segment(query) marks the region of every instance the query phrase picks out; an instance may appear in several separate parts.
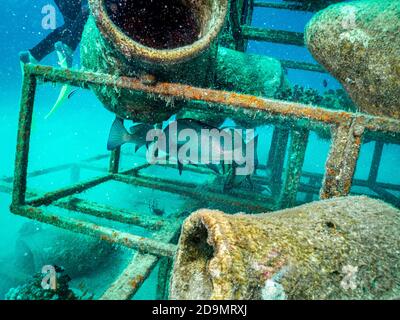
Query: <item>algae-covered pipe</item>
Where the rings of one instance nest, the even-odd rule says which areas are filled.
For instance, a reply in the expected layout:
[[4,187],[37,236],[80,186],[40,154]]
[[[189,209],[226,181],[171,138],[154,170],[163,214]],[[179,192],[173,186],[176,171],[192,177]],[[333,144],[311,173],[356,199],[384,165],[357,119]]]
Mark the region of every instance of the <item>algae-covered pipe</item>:
[[[89,0],[89,4],[91,13],[83,34],[81,56],[83,66],[88,69],[104,73],[142,78],[144,82],[150,85],[155,81],[170,82],[178,82],[201,87],[210,86],[214,78],[217,60],[217,46],[216,41],[225,21],[227,10],[227,0],[159,0],[155,1],[137,0],[116,1],[112,0]],[[123,118],[130,119],[140,122],[159,122],[165,120],[174,113],[174,108],[161,108],[166,103],[159,97],[149,97],[143,93],[97,86],[93,86],[93,89],[106,108]]]
[[400,249],[400,211],[384,202],[364,197],[343,197],[310,203],[294,208],[271,213],[252,215],[238,214],[230,215],[217,211],[204,209],[192,214],[184,223],[175,260],[170,289],[170,299],[314,299],[390,299],[398,296],[400,279],[399,253]]

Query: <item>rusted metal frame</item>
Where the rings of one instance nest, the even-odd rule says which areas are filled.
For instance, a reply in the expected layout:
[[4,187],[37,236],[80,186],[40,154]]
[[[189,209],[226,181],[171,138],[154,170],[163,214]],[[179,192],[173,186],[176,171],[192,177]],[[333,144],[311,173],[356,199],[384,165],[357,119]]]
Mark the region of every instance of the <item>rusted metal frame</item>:
[[305,129],[292,129],[291,132],[291,138],[290,145],[288,153],[288,160],[285,172],[283,189],[282,189],[279,208],[285,208],[292,207],[296,205],[296,198],[299,187],[302,170],[304,162],[307,145],[308,145],[309,131]]
[[[266,119],[273,117],[282,117],[286,120],[290,120],[303,119],[303,125],[298,125],[306,127],[309,120],[322,124],[346,124],[351,118],[356,118],[360,125],[364,126],[368,131],[381,131],[387,134],[400,134],[400,121],[395,119],[353,113],[342,111],[329,110],[324,108],[304,105],[303,104],[267,99],[260,97],[232,92],[192,87],[187,85],[172,83],[158,83],[154,85],[147,85],[138,79],[125,77],[116,78],[110,75],[88,72],[61,69],[37,65],[26,65],[30,72],[45,82],[51,82],[66,83],[74,86],[78,86],[87,88],[91,85],[95,85],[113,87],[148,93],[157,94],[168,97],[174,96],[175,98],[185,100],[203,101],[217,106],[211,107],[215,111],[222,108],[233,115],[239,111],[243,114],[253,118]],[[196,110],[201,111],[208,104],[199,104]],[[249,111],[251,115],[247,114]]]
[[272,198],[270,201],[250,200],[240,197],[202,190],[199,192],[198,185],[191,183],[187,183],[165,179],[163,179],[147,175],[135,176],[128,176],[124,174],[114,175],[114,180],[130,184],[159,190],[161,191],[173,193],[192,198],[201,200],[205,200],[213,202],[220,202],[231,206],[240,208],[245,211],[254,212],[271,211],[273,208]]
[[378,194],[381,199],[392,204],[397,207],[400,208],[400,199],[394,195],[383,188],[380,187],[376,185],[373,185],[369,188],[373,191]]
[[167,300],[168,298],[168,291],[170,274],[172,270],[173,260],[170,258],[161,258],[159,263],[158,278],[156,296],[156,300]]
[[[265,170],[269,168],[272,168],[274,164],[274,160],[276,152],[278,141],[278,140],[280,129],[279,127],[274,127],[272,136],[271,140],[270,149],[269,149],[267,162]],[[262,166],[259,165],[259,168],[262,169]]]
[[[241,17],[240,25],[250,25],[252,24],[253,16],[254,4],[254,0],[243,0],[242,2]],[[241,42],[242,46],[237,49],[241,51],[246,53],[248,45],[248,40],[242,38]]]
[[[216,175],[218,174],[211,169],[207,167],[204,167],[191,164],[187,164],[189,165],[185,166],[185,170],[195,173],[201,174],[212,175]],[[178,166],[174,164],[167,164],[163,165],[159,165],[162,167],[166,167],[174,169],[178,169]]]
[[281,192],[282,184],[282,177],[285,159],[289,137],[289,129],[275,128],[276,132],[273,136],[274,141],[271,142],[275,144],[274,150],[271,150],[275,153],[269,155],[268,163],[271,161],[271,189],[273,197],[276,201],[274,202],[279,202],[279,196]]
[[43,210],[39,208],[25,205],[11,205],[11,211],[16,214],[45,223],[49,224],[78,233],[89,235],[114,244],[119,244],[138,251],[161,257],[173,257],[176,250],[176,246],[168,243],[162,243],[159,241],[134,235],[129,233],[123,232],[110,228],[97,225],[93,223],[69,217],[65,217],[55,214],[50,213],[49,210]]
[[[400,185],[398,185],[390,183],[381,182],[377,182],[376,185],[382,188],[396,191],[400,191]],[[304,172],[301,174],[305,177],[315,177],[318,181],[322,181],[323,179],[323,174],[308,172]],[[368,180],[356,179],[354,179],[353,182],[354,185],[364,187],[368,187],[369,185]]]
[[165,225],[169,223],[168,219],[163,218],[150,215],[145,215],[136,213],[126,210],[88,201],[74,197],[68,197],[68,198],[56,201],[52,204],[67,210],[79,212],[93,216],[132,225],[134,225],[154,231],[160,230]]
[[[91,158],[89,158],[81,162],[73,163],[69,163],[51,167],[42,169],[40,169],[27,173],[27,178],[32,178],[48,174],[54,173],[65,170],[69,169],[74,166],[77,166],[81,168],[95,171],[99,171],[106,172],[106,171],[99,167],[95,167],[95,166],[89,164],[90,162],[95,161],[109,157],[108,153],[107,155],[96,156]],[[7,183],[12,183],[14,178],[15,177],[5,177],[7,178],[0,179],[1,180]]]
[[[66,70],[44,66],[35,66],[29,65],[33,73],[43,81],[48,82],[66,83],[75,86],[85,87],[87,88],[91,85],[114,87],[136,91],[141,91],[147,93],[157,94],[168,97],[173,96],[179,99],[188,100],[203,101],[223,107],[233,114],[239,110],[252,112],[251,116],[255,117],[258,113],[262,113],[262,117],[269,118],[274,116],[279,117],[308,119],[314,121],[324,123],[335,123],[339,124],[344,122],[351,118],[353,114],[347,112],[330,110],[318,107],[308,106],[297,103],[292,103],[232,92],[192,87],[187,85],[172,83],[158,83],[154,85],[147,85],[138,79],[125,77],[116,78],[110,75],[96,73],[71,70]],[[200,104],[196,110],[201,111],[205,104]],[[384,122],[391,120],[387,118],[381,118]],[[399,132],[398,127],[394,132]],[[400,121],[395,121],[398,125]],[[215,107],[211,108],[215,111]]]
[[302,11],[313,12],[308,9],[307,5],[299,3],[284,3],[270,2],[266,2],[256,1],[254,4],[255,7],[264,8],[268,8],[279,9],[297,11]]
[[[66,82],[71,84],[85,87],[90,84],[94,84],[110,86],[117,86],[128,89],[161,94],[167,96],[175,96],[182,99],[202,100],[207,102],[226,105],[227,108],[251,110],[258,112],[266,112],[266,116],[279,115],[290,118],[303,118],[319,122],[341,124],[345,123],[351,117],[355,116],[350,113],[326,110],[321,108],[314,108],[301,105],[282,102],[259,98],[253,96],[243,95],[231,92],[226,92],[214,90],[195,88],[183,85],[160,83],[153,86],[149,86],[145,85],[138,80],[121,77],[116,79],[108,75],[103,75],[76,71],[56,69],[50,67],[36,66],[28,65],[35,74],[47,81]],[[369,129],[377,131],[381,130],[387,133],[399,133],[399,121],[386,118],[382,118],[363,115],[356,115],[359,122]]]
[[[168,300],[169,292],[169,282],[172,270],[173,264],[173,257],[161,257],[159,263],[158,277],[156,295],[156,299],[161,300]],[[171,216],[174,222],[164,227],[164,232],[160,232],[154,237],[162,241],[177,244],[179,240],[181,232],[182,225],[184,218],[179,214],[181,213],[177,213]]]
[[99,177],[82,182],[76,184],[71,186],[54,191],[46,193],[42,195],[29,200],[26,204],[37,207],[35,206],[49,205],[58,200],[69,196],[78,194],[83,192],[86,190],[108,181],[113,178],[113,174],[108,174]]
[[[124,300],[131,299],[137,292],[156,266],[159,261],[161,265],[165,259],[169,259],[166,261],[172,261],[172,258],[162,257],[160,258],[156,256],[138,252],[133,258],[126,268],[107,290],[100,299],[103,300]],[[172,215],[171,219],[171,223],[166,225],[159,231],[154,234],[154,239],[166,243],[176,243],[179,236],[182,219]],[[157,290],[158,297],[162,291],[165,295],[166,293],[168,274],[165,274],[165,278],[160,283],[160,278],[158,279]],[[173,221],[175,217],[177,221]]]
[[104,167],[92,165],[90,164],[82,163],[78,165],[80,169],[84,169],[86,170],[98,172],[103,173],[107,173],[107,172],[109,168],[104,166]]
[[[241,190],[230,190],[229,194],[223,194],[217,191],[206,191],[202,190],[201,193],[205,194],[209,201],[221,201],[226,203],[232,206],[238,206],[238,202],[237,199],[240,199],[244,203],[240,207],[250,206],[258,209],[262,208],[266,210],[273,208],[265,203],[272,203],[273,199],[274,198],[263,195],[258,195],[251,191]],[[136,172],[135,177],[139,177],[144,179],[148,179],[152,181],[156,181],[160,183],[168,185],[168,188],[172,186],[175,191],[172,193],[180,193],[181,188],[185,188],[188,190],[192,190],[197,189],[202,186],[199,184],[189,182],[170,179],[159,178],[152,175]],[[189,171],[196,170],[196,167],[187,166],[185,170],[187,169]],[[130,170],[122,174],[130,176]],[[203,197],[197,197],[197,198],[204,200]],[[195,197],[195,195],[189,195],[189,197]],[[209,175],[209,172],[204,172],[208,175]],[[199,192],[194,192],[196,194]]]
[[118,172],[119,170],[121,153],[121,149],[119,146],[118,148],[112,151],[111,153],[109,167],[109,172],[113,174],[119,173]]
[[[381,200],[383,200],[399,208],[400,208],[400,199],[385,189],[377,186],[373,186],[375,187],[369,188],[372,194],[368,194],[369,197]],[[312,186],[307,184],[301,183],[299,187],[299,191],[302,192],[309,194],[314,194],[318,195],[320,191],[320,188],[316,186]],[[352,195],[363,196],[365,196],[365,193],[358,192],[352,191]],[[307,199],[303,202],[299,201],[299,204],[304,203],[311,202],[312,200],[313,199],[309,200]]]
[[[358,123],[365,128],[367,136],[374,136],[375,131],[381,131],[387,135],[394,134],[400,134],[400,121],[393,118],[373,116],[368,114],[354,113],[352,117],[356,118]],[[397,136],[398,140],[396,141],[399,142],[400,140]]]
[[[302,177],[309,178],[310,182],[308,184],[300,182],[299,187],[299,192],[307,193],[307,197],[304,203],[311,202],[312,200],[312,194],[319,195],[321,188],[320,186],[322,182],[324,175],[305,171],[306,172],[302,172]],[[387,183],[377,182],[375,185],[380,191],[382,194],[382,190],[387,192],[388,196],[384,199],[392,204],[396,203],[397,199],[396,197],[387,191],[389,190],[396,191],[400,191],[400,185],[398,185]],[[357,186],[370,188],[371,190],[379,195],[379,193],[372,189],[368,181],[369,180],[353,179],[353,186]],[[253,179],[256,182],[270,184],[270,179],[263,176],[254,176]],[[362,195],[362,193],[352,192],[352,194],[357,195]],[[261,169],[265,169],[265,166],[261,166],[260,170]],[[371,197],[379,198],[380,197],[371,195]]]
[[304,47],[304,34],[299,32],[280,30],[268,29],[255,27],[244,25],[241,29],[243,38],[249,40],[261,41],[275,43]]
[[348,195],[350,191],[362,141],[363,135],[365,128],[358,123],[357,119],[353,119],[348,125],[343,125],[332,128],[332,136],[333,138],[325,168],[325,173],[322,186],[320,193],[320,198],[323,199]]
[[140,171],[145,169],[153,165],[149,163],[144,163],[144,164],[136,166],[130,169],[121,172],[118,174],[130,175],[137,176],[140,172]]
[[140,288],[144,282],[149,276],[159,261],[159,257],[153,255],[136,252],[127,267],[121,274],[112,284],[100,298],[100,300],[130,300],[136,293]]
[[373,156],[372,160],[369,174],[368,181],[371,186],[371,187],[375,185],[377,181],[377,178],[380,164],[382,156],[384,146],[384,142],[380,141],[376,141],[375,143]]
[[[30,178],[32,178],[47,174],[62,171],[68,169],[70,169],[73,164],[65,164],[57,166],[54,167],[36,170],[31,172],[27,173],[27,177]],[[14,178],[14,177],[7,177],[1,180],[5,181],[3,182],[12,183]]]
[[[309,182],[308,184],[310,187],[315,189],[315,192],[306,192],[306,195],[305,202],[308,203],[313,201],[313,198],[314,194],[319,195],[320,188],[318,185],[319,181],[322,181],[322,176],[320,180],[313,177],[311,177],[309,178]],[[302,189],[301,182],[299,185],[299,191],[301,192],[305,192]]]
[[15,170],[14,172],[12,202],[15,205],[25,205],[27,184],[27,175],[29,154],[31,129],[35,95],[37,84],[36,76],[32,74],[25,64],[23,67],[23,80],[20,107],[19,122],[18,127],[17,144],[15,160]]
[[230,14],[229,18],[230,26],[232,34],[235,44],[235,50],[242,51],[243,53],[244,49],[244,39],[242,34],[241,17],[239,14],[241,11],[243,3],[243,0],[231,0],[230,3]]
[[281,63],[284,68],[296,69],[314,72],[323,73],[327,73],[327,71],[320,65],[311,63],[295,61],[287,60],[280,60]]
[[[170,179],[164,179],[147,174],[141,173],[134,168],[121,173],[128,176],[132,175],[137,177],[160,180],[169,184],[176,185],[177,190],[173,193],[179,193],[179,187],[181,186],[186,187],[192,189],[197,188],[202,185],[189,182]],[[247,200],[252,202],[257,201],[260,203],[270,202],[274,200],[270,197],[266,196],[255,195],[254,192],[245,190],[235,191],[237,190],[230,190],[229,195],[225,194],[223,196],[239,197],[245,201]],[[188,164],[190,165],[185,166],[185,171],[189,171],[194,173],[210,175],[211,174],[218,176],[215,172],[210,169],[197,166]],[[163,165],[159,164],[157,165],[161,167],[166,167],[170,168],[177,169],[177,165],[171,164],[167,164]],[[219,192],[215,194],[220,194]]]

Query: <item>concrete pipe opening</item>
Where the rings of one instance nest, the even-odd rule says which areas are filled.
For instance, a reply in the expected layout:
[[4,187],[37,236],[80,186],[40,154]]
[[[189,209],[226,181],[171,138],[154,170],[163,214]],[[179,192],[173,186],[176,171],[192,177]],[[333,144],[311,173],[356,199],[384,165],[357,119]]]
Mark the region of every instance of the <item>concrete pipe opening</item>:
[[127,58],[140,58],[150,62],[175,63],[191,59],[207,49],[217,37],[225,21],[227,10],[227,0],[159,0],[155,1],[143,0],[90,0],[90,5],[98,27],[103,34],[117,46],[118,51],[122,52]]
[[[208,227],[205,222],[200,219],[193,220],[193,223],[190,227],[190,232],[185,233],[184,240],[181,240],[185,248],[185,254],[180,254],[177,258],[178,262],[176,265],[180,265],[180,270],[173,275],[171,293],[174,299],[191,299],[206,300],[211,298],[211,293],[213,290],[213,284],[209,272],[210,272],[209,268],[210,262],[216,253],[214,247],[208,242],[211,241]],[[184,294],[190,292],[190,295]]]

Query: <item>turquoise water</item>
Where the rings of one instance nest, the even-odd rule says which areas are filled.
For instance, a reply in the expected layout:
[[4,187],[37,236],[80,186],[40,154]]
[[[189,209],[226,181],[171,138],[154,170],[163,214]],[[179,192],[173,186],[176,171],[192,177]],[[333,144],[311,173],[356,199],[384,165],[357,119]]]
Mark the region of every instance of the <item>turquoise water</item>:
[[[51,261],[51,255],[45,256],[40,253],[57,251],[57,241],[51,245],[44,235],[66,239],[66,247],[71,246],[75,261],[84,260],[84,272],[72,265],[70,270],[66,269],[67,274],[73,272],[71,287],[80,292],[86,290],[98,298],[117,277],[131,259],[134,252],[120,247],[106,247],[106,253],[73,252],[75,235],[53,227],[32,223],[28,219],[13,215],[8,208],[11,202],[11,194],[0,191],[0,298],[4,298],[9,289],[25,283],[32,277],[34,272],[40,272],[40,263],[24,270],[20,261],[31,261],[30,254],[46,257],[35,261]],[[80,90],[48,120],[44,119],[58,95],[61,86],[39,85],[36,97],[28,172],[71,163],[79,163],[89,158],[102,154],[107,155],[106,144],[110,127],[115,116],[104,108],[92,92]],[[41,9],[49,0],[22,1],[3,0],[3,9],[0,13],[0,45],[2,58],[0,62],[0,135],[1,139],[0,164],[0,179],[13,176],[21,79],[18,52],[31,47],[48,32],[41,29]],[[120,183],[109,182],[83,194],[85,199],[141,213],[145,215],[151,215],[151,205],[164,211],[164,217],[178,213],[188,207],[195,209],[198,205],[185,197],[146,188],[129,187]],[[92,168],[82,168],[79,174],[66,170],[28,179],[28,187],[34,190],[49,191],[97,176],[108,169],[108,157],[91,163]],[[312,14],[259,8],[255,12],[253,26],[301,32]],[[248,52],[284,59],[291,59],[308,62],[315,62],[305,48],[251,41],[248,47]],[[316,133],[311,133],[304,164],[303,171],[323,174],[325,162],[331,141],[320,139]],[[400,145],[386,144],[384,150],[377,181],[400,185],[400,176],[397,171],[400,163]],[[329,75],[296,70],[288,70],[288,78],[292,85],[296,84],[324,91],[323,81],[327,80],[329,89],[340,89],[340,84]],[[153,167],[143,171],[160,177],[199,183],[203,183],[210,178],[186,171],[180,177],[176,170],[160,167]],[[367,179],[373,153],[374,141],[363,145],[355,174],[355,179]],[[256,128],[260,138],[258,153],[261,164],[265,164],[270,147],[273,128],[269,126]],[[125,146],[123,152],[121,169],[128,169],[145,161],[143,150],[134,155],[132,146]],[[152,299],[156,297],[157,266],[134,299]],[[93,222],[146,236],[147,232],[142,229],[127,227],[122,224],[91,218]],[[54,53],[42,62],[48,65],[56,65],[56,59]],[[353,192],[375,195],[364,188],[356,187]],[[304,202],[307,195],[298,193],[298,202]],[[60,209],[53,209],[61,214],[71,215]],[[213,207],[227,209],[216,204],[209,204]],[[29,245],[30,253],[21,243]],[[74,62],[79,63],[79,51]],[[67,264],[61,257],[58,263]],[[399,198],[400,192],[392,192]]]

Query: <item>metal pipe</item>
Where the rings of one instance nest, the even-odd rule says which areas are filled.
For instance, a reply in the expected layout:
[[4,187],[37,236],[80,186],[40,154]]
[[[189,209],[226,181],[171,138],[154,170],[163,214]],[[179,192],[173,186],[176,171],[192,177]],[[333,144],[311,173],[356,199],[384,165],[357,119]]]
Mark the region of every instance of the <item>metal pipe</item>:
[[25,203],[27,183],[27,169],[28,165],[32,119],[37,81],[35,75],[31,74],[30,69],[27,65],[23,65],[23,79],[19,119],[17,141],[17,147],[15,159],[14,183],[13,188],[12,203],[15,205],[21,205]]
[[284,182],[284,186],[281,194],[280,203],[280,208],[286,208],[291,207],[296,205],[296,198],[299,187],[302,170],[304,162],[307,145],[308,145],[309,131],[304,129],[302,130],[291,130],[291,140],[289,149],[289,153],[287,166],[285,172]]
[[69,230],[73,232],[84,234],[95,237],[108,242],[122,245],[140,252],[147,253],[161,257],[173,257],[175,254],[176,246],[168,243],[163,243],[159,241],[134,235],[132,234],[101,226],[88,222],[68,217],[64,217],[51,213],[47,210],[45,211],[39,208],[28,206],[12,205],[10,208],[13,213],[35,220]]
[[364,128],[357,124],[355,120],[352,123],[333,128],[333,140],[325,167],[326,167],[322,186],[320,194],[320,198],[323,199],[334,197],[345,196],[349,194],[351,187],[356,165],[358,158],[361,145]]

